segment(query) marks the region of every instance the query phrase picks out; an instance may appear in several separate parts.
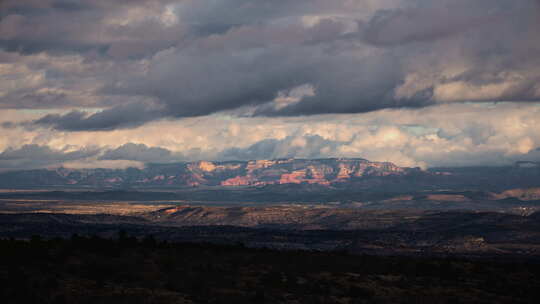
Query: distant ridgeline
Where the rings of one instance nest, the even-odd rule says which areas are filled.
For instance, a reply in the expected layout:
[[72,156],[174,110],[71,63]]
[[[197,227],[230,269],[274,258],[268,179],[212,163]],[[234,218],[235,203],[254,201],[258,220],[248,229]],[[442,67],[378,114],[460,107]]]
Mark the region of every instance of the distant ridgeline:
[[66,168],[13,171],[0,174],[0,187],[21,186],[95,186],[99,187],[118,186],[170,186],[188,187],[207,186],[260,186],[286,184],[315,184],[328,186],[337,183],[343,183],[368,177],[403,176],[426,173],[418,168],[407,168],[399,167],[389,162],[373,162],[363,159],[280,159],[274,160],[239,161],[213,162],[207,161],[167,164],[149,164],[143,169],[132,168],[124,169],[70,169]]
[[82,188],[178,188],[201,187],[266,187],[283,185],[324,188],[333,187],[350,187],[360,189],[382,188],[389,186],[405,186],[409,189],[448,189],[457,187],[470,189],[485,188],[504,190],[517,187],[540,187],[540,164],[533,162],[518,162],[513,166],[495,167],[434,168],[426,170],[415,168],[400,167],[390,162],[373,162],[363,159],[328,158],[330,159],[289,159],[213,162],[209,161],[163,164],[149,164],[143,169],[134,168],[120,169],[71,169],[67,168],[43,169],[4,172],[0,174],[0,189],[37,187],[38,188],[57,187]]
[[515,163],[515,167],[520,168],[540,168],[540,162],[524,161],[519,161]]

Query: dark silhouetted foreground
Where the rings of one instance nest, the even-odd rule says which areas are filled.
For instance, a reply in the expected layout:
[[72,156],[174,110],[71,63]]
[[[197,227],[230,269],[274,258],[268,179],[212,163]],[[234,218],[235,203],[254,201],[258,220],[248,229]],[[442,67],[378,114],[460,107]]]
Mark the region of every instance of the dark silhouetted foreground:
[[233,246],[201,244],[164,243],[147,236],[143,241],[121,234],[117,240],[74,236],[69,240],[44,240],[36,236],[29,241],[0,240],[0,295],[3,303],[388,303],[534,303],[540,296],[540,265],[532,262],[479,261],[456,259],[393,257],[380,257],[301,251],[279,251],[263,249],[249,249],[241,245]]

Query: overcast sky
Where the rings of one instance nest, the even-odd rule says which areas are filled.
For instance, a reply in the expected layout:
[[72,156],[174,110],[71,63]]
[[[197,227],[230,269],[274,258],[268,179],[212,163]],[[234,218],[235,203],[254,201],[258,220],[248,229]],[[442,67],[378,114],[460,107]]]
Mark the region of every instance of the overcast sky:
[[189,0],[24,0],[2,0],[0,4],[0,170],[51,167],[113,167],[142,166],[148,162],[280,158],[360,157],[376,161],[391,161],[399,165],[428,167],[510,164],[517,160],[540,160],[540,0]]

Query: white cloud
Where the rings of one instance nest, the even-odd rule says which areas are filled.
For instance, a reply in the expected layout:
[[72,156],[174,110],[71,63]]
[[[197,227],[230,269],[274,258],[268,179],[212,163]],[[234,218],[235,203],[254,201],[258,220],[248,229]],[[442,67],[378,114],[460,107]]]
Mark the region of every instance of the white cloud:
[[[502,103],[498,104],[460,104],[442,105],[416,110],[385,110],[366,114],[332,115],[298,118],[233,118],[221,114],[181,120],[155,122],[134,129],[105,132],[60,132],[46,129],[28,130],[21,128],[2,129],[3,136],[0,140],[0,149],[17,148],[27,144],[45,145],[57,150],[72,146],[74,150],[94,145],[113,150],[127,143],[144,144],[149,147],[160,147],[183,156],[177,159],[218,159],[225,156],[222,151],[237,149],[233,154],[230,150],[227,159],[243,155],[255,158],[274,157],[360,157],[380,161],[391,161],[403,166],[495,165],[510,164],[514,161],[535,157],[534,151],[540,144],[540,106],[535,104],[524,104]],[[22,120],[36,114],[11,111],[9,117]]]

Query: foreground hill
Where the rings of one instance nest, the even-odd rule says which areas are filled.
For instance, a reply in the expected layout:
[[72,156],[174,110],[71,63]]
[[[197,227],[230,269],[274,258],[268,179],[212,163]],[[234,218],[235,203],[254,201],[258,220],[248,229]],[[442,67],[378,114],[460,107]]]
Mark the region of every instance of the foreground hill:
[[116,241],[95,237],[88,238],[76,236],[68,240],[42,240],[36,237],[29,242],[6,240],[0,240],[0,296],[5,303],[255,303],[480,303],[536,303],[539,297],[540,267],[539,263],[512,261],[503,262],[456,259],[360,256],[329,252],[281,251],[262,249],[250,249],[240,245],[232,246],[157,242],[149,237],[140,242],[121,233]]
[[54,214],[48,213],[0,214],[0,237],[27,238],[37,234],[50,238],[70,236],[75,233],[82,235],[98,235],[104,237],[113,237],[121,230],[140,237],[153,236],[160,240],[223,243],[233,244],[241,242],[250,247],[289,248],[320,250],[346,250],[353,253],[424,255],[507,256],[540,257],[540,212],[525,216],[488,212],[430,212],[370,211],[360,212],[356,210],[317,208],[292,208],[288,206],[265,208],[213,208],[187,207],[164,209],[159,211],[128,216],[97,214]]

